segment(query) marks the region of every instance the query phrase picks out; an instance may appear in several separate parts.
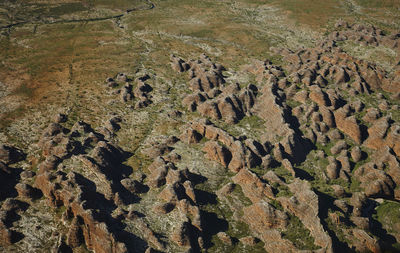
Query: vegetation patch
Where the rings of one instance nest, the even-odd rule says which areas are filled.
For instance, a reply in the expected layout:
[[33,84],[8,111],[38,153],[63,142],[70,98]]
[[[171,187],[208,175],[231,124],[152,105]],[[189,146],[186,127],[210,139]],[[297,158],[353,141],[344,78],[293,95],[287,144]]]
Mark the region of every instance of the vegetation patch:
[[321,248],[314,244],[314,238],[310,235],[310,231],[304,227],[303,223],[300,220],[300,219],[295,216],[289,214],[289,220],[287,229],[284,231],[282,233],[283,238],[290,240],[298,249],[303,250],[315,250]]

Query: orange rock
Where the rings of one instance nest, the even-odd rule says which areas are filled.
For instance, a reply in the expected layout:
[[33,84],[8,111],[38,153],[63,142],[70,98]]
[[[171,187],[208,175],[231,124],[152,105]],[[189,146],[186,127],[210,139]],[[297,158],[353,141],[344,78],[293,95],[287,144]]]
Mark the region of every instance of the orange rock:
[[341,108],[334,112],[335,120],[336,124],[339,129],[340,130],[352,138],[357,144],[361,144],[362,140],[361,128],[360,127],[354,115],[349,117],[347,116],[345,111]]
[[309,95],[310,99],[316,103],[320,106],[330,106],[331,104],[328,97],[327,97],[326,93],[321,90],[321,89],[316,87],[311,91]]
[[245,196],[249,198],[253,203],[257,203],[267,197],[273,199],[275,198],[275,196],[270,185],[262,182],[257,176],[257,175],[245,168],[242,168],[233,178],[233,182],[241,186],[243,192]]
[[288,224],[288,217],[285,213],[274,208],[271,205],[264,201],[262,201],[257,203],[250,206],[244,208],[243,211],[244,212],[243,219],[247,224],[249,224],[252,229],[258,231],[267,230],[273,228],[285,229]]
[[293,183],[289,184],[288,186],[291,192],[293,192],[294,196],[290,198],[280,197],[278,200],[286,210],[289,210],[301,220],[305,227],[309,229],[311,234],[315,239],[314,243],[319,246],[323,248],[328,252],[333,252],[332,245],[332,239],[325,230],[322,225],[319,216],[319,200],[317,195],[311,188],[309,182],[300,180],[296,178]]
[[227,167],[232,158],[232,155],[230,151],[226,148],[218,144],[217,142],[213,141],[209,141],[204,145],[203,150],[206,154],[205,155],[206,158],[216,161],[222,165],[222,166]]

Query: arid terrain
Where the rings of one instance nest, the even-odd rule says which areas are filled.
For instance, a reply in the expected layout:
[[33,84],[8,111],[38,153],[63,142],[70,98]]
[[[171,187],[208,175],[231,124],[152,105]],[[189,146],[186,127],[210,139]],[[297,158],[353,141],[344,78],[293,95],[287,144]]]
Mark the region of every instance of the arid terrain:
[[0,252],[93,252],[97,253],[154,252],[400,252],[400,2],[396,0],[241,0],[236,1],[150,0],[5,0],[0,2]]

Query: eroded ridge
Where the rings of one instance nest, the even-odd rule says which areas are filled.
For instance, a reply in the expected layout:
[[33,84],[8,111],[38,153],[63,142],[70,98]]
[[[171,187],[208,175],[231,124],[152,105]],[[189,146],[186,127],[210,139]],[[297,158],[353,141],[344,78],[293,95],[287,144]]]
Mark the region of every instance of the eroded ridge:
[[134,73],[120,73],[106,79],[99,88],[105,97],[104,107],[108,114],[82,120],[71,111],[58,114],[46,125],[37,141],[28,147],[8,144],[0,144],[0,249],[6,251],[39,251],[45,248],[60,252],[289,252],[376,252],[395,251],[400,238],[398,216],[400,175],[399,74],[398,64],[389,69],[347,52],[345,43],[354,43],[363,47],[384,47],[399,53],[399,33],[388,35],[373,26],[350,24],[340,20],[335,29],[310,48],[270,48],[275,55],[263,60],[252,59],[235,69],[220,64],[204,54],[193,60],[175,55],[170,55],[168,68],[163,74],[143,67]]

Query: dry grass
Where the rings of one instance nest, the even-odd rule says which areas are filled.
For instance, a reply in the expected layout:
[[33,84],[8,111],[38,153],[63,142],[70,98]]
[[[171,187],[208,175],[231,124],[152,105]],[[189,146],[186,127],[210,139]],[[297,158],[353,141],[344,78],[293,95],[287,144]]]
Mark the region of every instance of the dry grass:
[[[288,0],[280,1],[242,0],[234,2],[228,1],[206,1],[180,0],[178,1],[154,1],[156,9],[133,12],[122,17],[120,21],[122,28],[118,27],[115,20],[91,22],[47,24],[31,24],[15,27],[9,31],[3,29],[0,38],[0,79],[5,83],[9,93],[19,95],[21,99],[0,98],[3,104],[14,104],[3,109],[0,116],[3,128],[30,112],[31,108],[41,108],[48,104],[74,108],[78,115],[92,114],[95,119],[97,110],[97,101],[101,101],[104,90],[99,88],[105,78],[120,72],[134,73],[144,68],[151,69],[160,76],[170,76],[169,70],[165,68],[169,62],[169,54],[174,53],[186,58],[194,58],[204,52],[217,61],[237,70],[242,65],[256,59],[270,58],[269,46],[284,46],[295,48],[302,46],[311,46],[320,36],[320,32],[339,17],[351,20],[353,14],[341,0],[316,1],[312,0]],[[90,7],[90,1],[74,1],[30,1],[25,3],[24,15],[39,13],[38,8],[25,8],[34,2],[41,6],[48,5],[52,8],[62,5],[70,4],[70,8],[61,16],[73,18],[88,18],[88,14],[72,7],[80,3],[84,8],[95,9],[90,15],[105,15],[118,13],[129,8],[143,5],[143,1],[99,1]],[[360,0],[353,2],[366,10],[377,2]],[[373,22],[387,23],[381,14],[381,19],[371,18]],[[392,6],[388,0],[383,6],[385,10]],[[368,19],[366,15],[358,14],[357,18]],[[7,13],[3,2],[2,14]]]
[[[90,107],[93,97],[102,95],[98,88],[105,78],[120,72],[128,72],[133,73],[143,68],[150,68],[160,75],[170,76],[165,67],[169,62],[169,54],[174,53],[187,58],[193,58],[205,52],[216,60],[235,69],[253,59],[264,59],[270,57],[269,46],[286,46],[294,48],[304,45],[311,46],[319,37],[319,30],[330,25],[331,21],[339,17],[350,19],[347,6],[338,0],[319,1],[309,0],[296,1],[292,0],[277,1],[241,0],[236,2],[180,0],[181,1],[154,1],[156,9],[133,12],[121,18],[120,22],[123,28],[118,27],[115,20],[61,24],[29,24],[4,31],[0,39],[0,77],[11,92],[21,86],[30,93],[25,103],[18,106],[13,106],[1,115],[3,127],[9,125],[12,121],[25,115],[31,107],[39,108],[46,104],[77,107],[82,103]],[[91,15],[114,14],[131,7],[144,5],[142,1],[107,1],[103,0],[90,7],[90,2],[64,1],[32,1],[25,3],[25,15],[39,13],[38,8],[26,8],[30,4],[37,3],[41,6],[50,5],[51,8],[70,3],[69,15],[62,17],[87,18],[88,14],[73,8],[77,4],[94,9]],[[371,6],[372,1],[363,3],[359,5]],[[390,0],[383,7],[390,7]],[[16,99],[11,103],[19,103]]]

